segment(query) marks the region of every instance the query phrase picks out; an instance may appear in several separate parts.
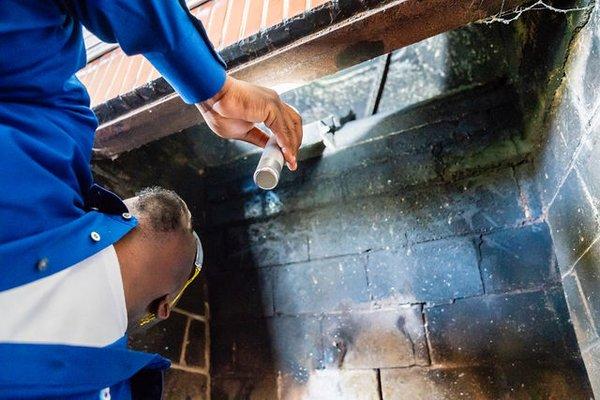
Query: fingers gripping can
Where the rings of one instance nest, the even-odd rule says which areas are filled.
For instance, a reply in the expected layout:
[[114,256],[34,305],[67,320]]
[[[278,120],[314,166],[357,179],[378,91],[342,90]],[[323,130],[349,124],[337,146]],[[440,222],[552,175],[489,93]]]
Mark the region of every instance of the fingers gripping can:
[[277,186],[284,163],[284,157],[276,141],[275,136],[271,136],[264,149],[254,174],[254,181],[259,187],[265,190],[271,190]]

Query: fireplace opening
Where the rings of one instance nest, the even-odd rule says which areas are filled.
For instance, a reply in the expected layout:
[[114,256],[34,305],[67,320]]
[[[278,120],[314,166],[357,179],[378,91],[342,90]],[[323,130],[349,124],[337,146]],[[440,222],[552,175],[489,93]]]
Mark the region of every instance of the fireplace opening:
[[[160,185],[176,190],[188,203],[206,252],[202,279],[189,288],[171,319],[132,339],[132,346],[164,354],[175,362],[166,379],[168,398],[181,399],[517,399],[590,399],[598,385],[595,286],[597,263],[593,258],[598,229],[597,200],[590,164],[598,130],[598,99],[582,82],[583,76],[598,81],[598,60],[583,54],[598,50],[600,24],[596,10],[575,14],[527,14],[513,24],[472,25],[442,34],[282,94],[284,99],[300,110],[306,124],[332,117],[339,122],[333,134],[335,151],[318,140],[305,148],[297,174],[284,170],[274,190],[261,190],[252,179],[260,154],[252,147],[220,140],[201,124],[110,159],[94,160],[95,177],[124,197],[145,186]],[[586,102],[590,98],[587,113],[575,108]]]

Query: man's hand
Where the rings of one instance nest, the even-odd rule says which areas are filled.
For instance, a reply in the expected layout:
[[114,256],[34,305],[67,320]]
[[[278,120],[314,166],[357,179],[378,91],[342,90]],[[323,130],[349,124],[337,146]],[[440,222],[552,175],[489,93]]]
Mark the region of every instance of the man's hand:
[[245,141],[261,147],[265,146],[269,138],[266,133],[254,126],[258,123],[264,123],[274,134],[290,170],[296,170],[297,166],[296,156],[302,141],[302,121],[300,115],[291,107],[282,101],[276,92],[270,89],[254,85],[228,76],[222,89],[213,97],[197,105],[209,127],[220,137]]

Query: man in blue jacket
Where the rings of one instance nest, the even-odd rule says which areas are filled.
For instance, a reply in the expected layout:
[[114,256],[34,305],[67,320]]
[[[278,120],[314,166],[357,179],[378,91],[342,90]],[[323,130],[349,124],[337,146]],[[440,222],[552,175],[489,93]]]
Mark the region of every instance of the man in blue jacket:
[[254,126],[263,121],[275,134],[289,168],[296,170],[296,156],[302,137],[300,117],[272,91],[227,77],[224,64],[209,42],[202,27],[182,2],[163,0],[4,0],[0,1],[0,209],[0,399],[53,398],[101,399],[160,398],[162,371],[169,363],[159,356],[127,350],[125,331],[138,324],[138,318],[147,312],[164,319],[189,279],[194,276],[202,249],[191,228],[187,207],[174,193],[157,189],[146,191],[125,204],[113,194],[93,184],[90,162],[96,119],[89,106],[89,95],[74,74],[86,64],[82,25],[106,42],[117,42],[127,54],[144,54],[188,104],[196,104],[211,128],[221,137],[243,140],[263,147],[269,137]]

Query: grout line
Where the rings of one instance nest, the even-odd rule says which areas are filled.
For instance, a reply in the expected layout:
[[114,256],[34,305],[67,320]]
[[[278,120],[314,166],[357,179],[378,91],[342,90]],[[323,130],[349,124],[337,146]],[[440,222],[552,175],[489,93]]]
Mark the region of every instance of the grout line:
[[575,172],[577,176],[577,180],[579,181],[581,188],[584,193],[585,196],[595,215],[596,216],[598,216],[598,210],[594,203],[594,199],[592,195],[590,193],[587,184],[577,168],[575,168]]
[[[546,223],[542,215],[539,219],[525,220],[518,220],[514,225],[510,225],[479,230],[456,234],[443,235],[416,241],[410,243],[411,246],[452,239],[462,239],[477,236],[487,236],[499,232],[522,228],[535,225]],[[269,268],[278,268],[303,264],[309,262],[332,260],[339,258],[344,258],[360,256],[366,252],[356,252],[354,253],[344,253],[313,258],[307,258],[303,260],[289,262],[277,264],[266,264],[259,267],[248,269],[251,270],[261,270]],[[396,247],[383,246],[381,247],[374,247],[370,249],[370,253],[389,250],[401,250],[405,248],[402,244]],[[236,267],[232,268],[225,268],[220,271],[224,274],[240,270]],[[188,313],[183,310],[175,309],[183,313]]]
[[263,6],[262,13],[261,17],[260,30],[262,30],[266,29],[267,19],[268,14],[269,0],[263,0]]
[[249,15],[249,11],[250,5],[251,0],[245,0],[243,12],[242,16],[242,20],[238,34],[238,38],[240,39],[244,37],[247,25],[247,20]]
[[225,39],[225,37],[229,29],[233,4],[236,0],[228,0],[227,3],[225,14],[224,18],[223,25],[221,28],[221,37],[220,42],[218,48],[219,46],[224,45]]
[[122,82],[120,87],[119,88],[119,95],[127,92],[128,91],[128,87],[127,87],[129,75],[131,71],[132,65],[137,62],[133,56],[126,56],[126,58],[127,66],[126,71],[122,78]]
[[432,347],[430,339],[428,325],[428,321],[426,317],[425,309],[424,305],[421,305],[421,310],[422,324],[424,332],[427,355],[428,366],[432,366]]
[[380,400],[384,400],[382,386],[381,375],[381,371],[380,369],[376,369],[377,388],[378,394]]
[[584,133],[580,138],[580,140],[569,162],[566,170],[563,175],[555,192],[551,199],[545,208],[550,209],[559,193],[562,187],[566,181],[571,172],[575,169],[575,163],[584,145],[587,134],[588,133]]
[[483,258],[481,249],[483,245],[484,241],[483,240],[483,234],[481,234],[478,239],[477,246],[477,260],[479,275],[482,287],[483,294],[486,294],[487,292],[485,285],[484,275],[484,271],[482,269],[482,262]]
[[596,337],[598,336],[596,325],[594,321],[593,315],[589,306],[589,303],[584,295],[584,292],[580,282],[579,278],[574,271],[573,276],[577,286],[578,294],[582,301],[587,318]]
[[127,57],[124,52],[120,52],[120,59],[116,67],[112,71],[113,74],[112,79],[110,84],[104,92],[104,96],[108,96],[116,82],[118,73],[121,68],[121,66],[123,62]]
[[596,347],[600,348],[600,339],[596,336],[595,338],[591,340],[592,341],[583,346],[580,346],[580,352],[581,354],[589,351]]
[[183,365],[176,363],[171,364],[171,368],[188,372],[204,374],[205,375],[209,375],[208,370],[205,368],[191,367]]
[[517,187],[518,195],[518,201],[519,205],[522,209],[525,217],[525,219],[531,219],[533,215],[529,205],[529,199],[527,195],[518,178],[516,168],[511,166],[512,176],[514,181]]
[[180,308],[174,306],[173,311],[174,311],[181,314],[193,319],[203,322],[207,322],[207,317],[195,314]]
[[[432,302],[423,301],[401,302],[392,302],[388,303],[384,301],[378,302],[377,301],[357,304],[352,308],[352,312],[357,314],[368,313],[376,311],[386,311],[410,308],[417,306],[425,308],[444,307],[463,301],[478,299],[484,299],[492,297],[508,297],[531,293],[542,292],[546,292],[558,289],[562,290],[562,282],[550,282],[548,283],[529,288],[514,289],[508,292],[493,292],[482,294],[482,293],[453,298]],[[235,323],[245,321],[254,321],[269,320],[277,318],[287,318],[291,317],[298,318],[302,317],[321,318],[325,316],[345,315],[349,310],[335,309],[334,310],[297,312],[291,314],[280,312],[272,316],[258,316],[246,314],[239,314],[224,316],[216,326],[225,326]]]
[[106,86],[106,84],[109,84],[111,72],[110,71],[112,68],[112,64],[114,61],[118,52],[113,52],[115,53],[110,55],[102,64],[101,62],[98,66],[99,68],[104,66],[104,72],[101,77],[97,86],[98,88],[98,92],[102,95],[98,96],[104,99],[106,96],[106,92],[104,89]]
[[570,265],[568,270],[563,274],[561,274],[561,279],[564,279],[566,276],[574,271],[575,267],[578,263],[591,249],[600,239],[600,232],[592,241],[590,244],[574,262]]
[[[214,22],[215,8],[216,8],[214,3],[213,3],[210,8],[209,13],[206,20],[207,21],[206,26],[204,26],[207,36],[211,30],[212,27]],[[215,48],[217,47],[215,43]]]
[[284,21],[288,19],[289,17],[289,1],[291,0],[283,0],[283,4],[282,19]]
[[189,316],[186,321],[186,324],[182,341],[182,348],[180,354],[179,364],[184,365],[186,365],[185,358],[187,350],[189,339],[189,331],[191,323],[191,319]]
[[363,265],[365,276],[367,288],[367,292],[369,297],[369,301],[374,301],[374,294],[371,287],[371,283],[369,277],[369,266],[370,252],[366,253],[365,258]]

